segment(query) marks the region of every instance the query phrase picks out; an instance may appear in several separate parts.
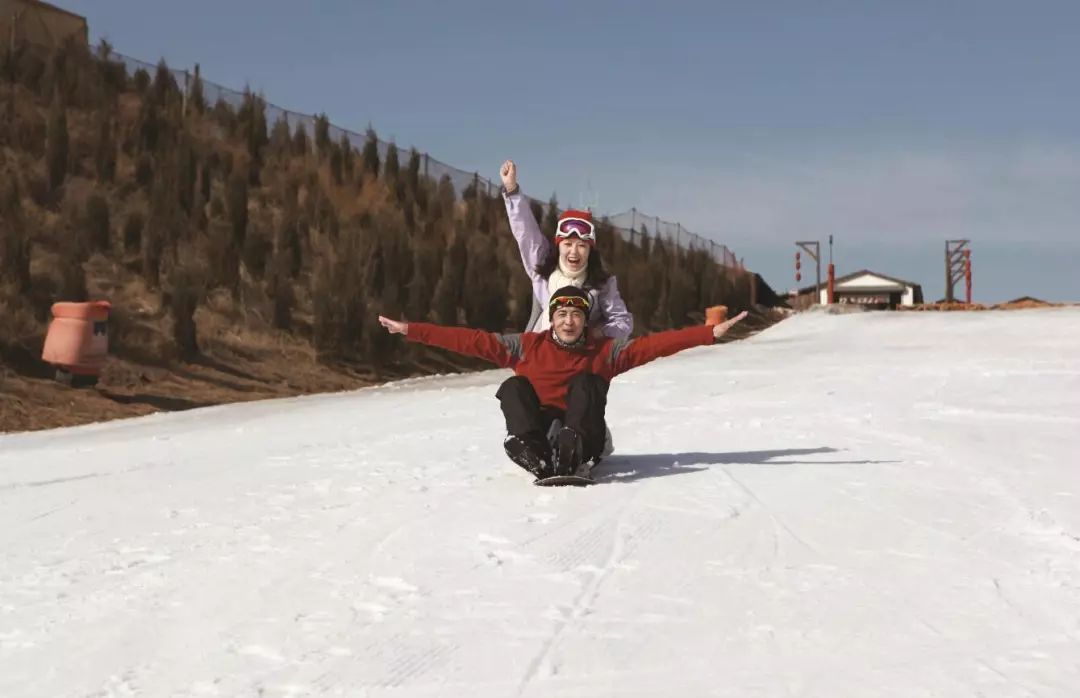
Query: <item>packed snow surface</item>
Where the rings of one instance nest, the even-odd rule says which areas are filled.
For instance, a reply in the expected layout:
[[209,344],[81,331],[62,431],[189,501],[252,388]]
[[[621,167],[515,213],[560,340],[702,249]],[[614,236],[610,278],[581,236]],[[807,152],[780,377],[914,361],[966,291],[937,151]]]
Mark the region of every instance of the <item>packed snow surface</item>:
[[599,484],[589,488],[539,488],[501,453],[503,428],[494,390],[507,371],[413,380],[350,393],[218,407],[64,430],[0,436],[0,696],[1080,696],[1080,308],[1010,312],[798,315],[744,342],[695,349],[617,377],[608,402],[616,454],[596,468]]

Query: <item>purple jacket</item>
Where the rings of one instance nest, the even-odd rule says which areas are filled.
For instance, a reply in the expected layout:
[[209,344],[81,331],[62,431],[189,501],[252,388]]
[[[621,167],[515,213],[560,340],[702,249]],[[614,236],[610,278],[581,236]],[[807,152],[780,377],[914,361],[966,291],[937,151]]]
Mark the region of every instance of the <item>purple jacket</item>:
[[[526,198],[522,195],[520,187],[511,195],[503,194],[511,230],[518,244],[524,268],[532,283],[533,293],[542,313],[546,309],[550,294],[548,279],[540,276],[536,271],[536,267],[547,255],[553,244],[541,231]],[[583,289],[589,294],[594,310],[590,315],[590,327],[601,327],[605,336],[618,339],[628,338],[633,331],[633,319],[619,293],[615,276],[610,276],[603,287]],[[539,315],[535,311],[525,331],[536,331],[539,327]]]

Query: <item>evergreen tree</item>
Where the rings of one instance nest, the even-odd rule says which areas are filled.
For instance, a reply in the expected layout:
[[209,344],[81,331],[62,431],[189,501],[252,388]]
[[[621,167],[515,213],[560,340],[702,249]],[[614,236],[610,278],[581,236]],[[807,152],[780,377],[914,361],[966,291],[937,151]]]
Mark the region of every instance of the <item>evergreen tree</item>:
[[441,274],[434,293],[434,310],[437,321],[442,324],[453,325],[458,325],[458,308],[460,304],[465,277],[465,272],[467,261],[466,244],[464,238],[456,234],[444,259]]
[[424,243],[417,245],[413,251],[412,275],[408,287],[407,316],[411,319],[419,321],[426,321],[431,317],[433,308],[433,298],[441,269],[440,248],[430,243]]
[[436,197],[437,206],[435,211],[433,211],[433,218],[445,217],[449,218],[453,216],[454,204],[456,197],[454,186],[449,176],[445,174],[440,178],[437,188]]
[[96,173],[99,180],[104,183],[111,183],[115,177],[117,158],[117,147],[113,135],[113,121],[103,112],[98,115],[94,151],[94,160]]
[[96,192],[88,198],[86,205],[86,217],[85,221],[87,238],[91,250],[100,251],[106,251],[110,248],[111,237],[110,214],[107,200]]
[[289,255],[277,251],[273,258],[268,291],[273,307],[272,323],[275,328],[287,331],[292,329],[293,321],[292,315],[296,300],[291,278]]
[[138,68],[132,76],[132,84],[135,91],[141,95],[145,95],[151,83],[151,79],[148,72],[142,68]]
[[88,253],[85,236],[81,234],[78,214],[73,206],[67,206],[57,222],[59,236],[64,242],[60,246],[60,258],[59,269],[61,277],[57,300],[71,302],[85,302],[88,296],[84,265],[87,259]]
[[329,132],[329,122],[327,114],[323,113],[316,116],[314,122],[314,129],[315,145],[318,156],[320,159],[328,157],[331,143]]
[[293,140],[292,151],[294,155],[302,157],[308,154],[310,146],[307,132],[304,127],[303,123],[299,123],[296,128],[294,133]]
[[290,133],[288,123],[283,117],[279,117],[275,122],[271,130],[269,139],[268,152],[270,157],[280,160],[285,160],[291,155],[293,148],[292,137]]
[[158,108],[152,100],[147,99],[142,102],[136,126],[138,134],[137,145],[139,150],[144,153],[154,153],[157,149],[161,134],[162,126]]
[[494,246],[487,235],[473,235],[468,246],[467,268],[465,276],[467,280],[462,289],[462,298],[467,324],[472,327],[500,332],[506,329],[507,311],[507,299],[505,278],[497,261]]
[[205,292],[205,283],[199,272],[187,264],[176,264],[170,270],[167,280],[167,289],[163,291],[163,302],[171,311],[173,323],[173,336],[179,358],[185,362],[195,358],[199,353],[195,313]]
[[267,265],[273,254],[276,232],[273,227],[272,220],[266,212],[260,209],[255,216],[250,217],[242,248],[242,258],[246,269],[251,276],[256,279],[263,279],[266,273]]
[[415,148],[411,148],[406,170],[405,182],[408,189],[412,194],[414,198],[420,190],[420,178],[421,160],[420,155]]
[[378,138],[373,128],[369,127],[366,133],[366,138],[362,154],[363,170],[374,177],[378,177],[380,169],[380,161],[378,149]]
[[341,186],[343,183],[343,157],[341,149],[335,143],[329,146],[330,151],[329,168],[331,175],[331,179],[335,185]]
[[49,187],[51,191],[56,191],[63,183],[68,171],[69,147],[69,139],[66,110],[58,90],[53,96],[49,111],[47,124],[47,150],[46,157]]
[[163,58],[157,65],[152,88],[152,99],[158,107],[164,107],[168,104],[170,100],[174,99],[179,92],[176,82]]
[[176,148],[176,161],[177,197],[182,210],[188,214],[192,213],[195,202],[195,193],[198,165],[194,148],[189,135],[184,131],[179,137],[179,141]]
[[534,301],[533,290],[528,276],[520,273],[509,273],[510,285],[510,297],[508,321],[511,326],[520,331],[524,330],[531,316]]
[[347,134],[343,132],[340,140],[339,147],[341,152],[344,177],[349,180],[353,179],[355,175],[355,153],[350,140]]
[[23,210],[17,180],[13,173],[9,172],[0,178],[0,282],[13,282],[16,292],[27,293],[31,290],[30,264],[31,260],[31,242],[30,233]]
[[400,172],[399,157],[398,151],[395,144],[391,142],[388,147],[386,161],[383,170],[383,175],[389,186],[393,187],[398,180]]
[[275,272],[282,271],[286,274],[286,278],[293,279],[299,274],[302,264],[302,251],[299,234],[300,218],[298,203],[298,187],[295,181],[290,180],[286,185],[282,209],[282,216],[275,239],[274,250],[275,264],[281,263],[280,269],[275,265]]
[[529,198],[529,205],[534,218],[537,222],[544,220],[544,207],[537,201]]
[[545,213],[541,227],[542,232],[546,236],[553,235],[556,229],[558,219],[560,212],[556,196],[553,193],[548,203],[547,209]]
[[234,241],[232,225],[228,221],[218,218],[212,217],[209,222],[207,240],[210,277],[210,286],[228,289],[234,297],[238,296],[240,277],[240,249]]
[[248,208],[248,178],[241,173],[235,173],[230,178],[228,185],[227,198],[229,220],[232,232],[232,239],[238,250],[242,249],[247,232],[249,215]]
[[133,252],[141,249],[142,233],[144,225],[144,219],[142,213],[136,210],[129,213],[124,223],[123,230],[123,243],[125,252]]
[[244,136],[247,148],[249,168],[248,175],[249,183],[257,186],[260,182],[260,174],[263,164],[263,150],[269,142],[265,110],[265,102],[261,96],[252,94],[249,90],[245,90],[244,101],[238,116],[239,126]]
[[200,64],[196,63],[194,67],[194,74],[189,88],[188,103],[188,107],[195,113],[200,115],[204,113],[206,108],[206,103],[204,93],[203,82],[201,76]]

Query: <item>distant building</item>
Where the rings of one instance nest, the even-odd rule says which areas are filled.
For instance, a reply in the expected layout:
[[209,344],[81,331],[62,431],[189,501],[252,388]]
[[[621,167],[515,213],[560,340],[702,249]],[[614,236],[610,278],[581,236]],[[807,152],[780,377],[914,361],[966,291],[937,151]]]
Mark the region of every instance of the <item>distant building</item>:
[[[893,309],[899,306],[909,306],[924,303],[921,285],[867,270],[861,270],[857,272],[836,278],[834,282],[834,302],[838,304],[857,305],[877,309]],[[813,304],[816,293],[816,286],[809,286],[798,290],[793,306],[803,308]],[[819,302],[823,304],[827,302],[827,282],[823,279],[820,289]]]
[[15,44],[26,43],[51,49],[61,46],[70,36],[85,44],[89,42],[86,18],[40,0],[0,0],[0,44]]

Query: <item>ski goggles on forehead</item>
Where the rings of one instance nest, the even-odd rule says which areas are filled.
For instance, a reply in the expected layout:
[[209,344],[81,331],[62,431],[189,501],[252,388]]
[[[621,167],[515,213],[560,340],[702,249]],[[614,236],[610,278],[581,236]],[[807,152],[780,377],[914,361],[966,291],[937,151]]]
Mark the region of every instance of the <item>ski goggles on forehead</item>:
[[572,236],[576,236],[585,241],[595,241],[595,228],[592,222],[578,218],[567,218],[560,221],[559,222],[555,235],[556,239],[565,239]]
[[549,304],[549,309],[553,310],[562,307],[571,307],[578,308],[584,311],[588,311],[590,304],[588,299],[578,296],[558,296],[552,298]]

